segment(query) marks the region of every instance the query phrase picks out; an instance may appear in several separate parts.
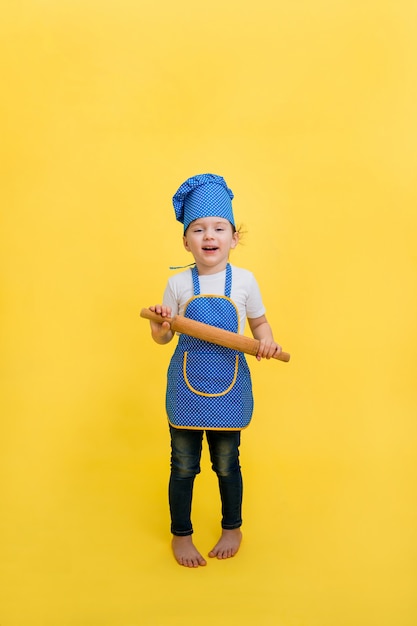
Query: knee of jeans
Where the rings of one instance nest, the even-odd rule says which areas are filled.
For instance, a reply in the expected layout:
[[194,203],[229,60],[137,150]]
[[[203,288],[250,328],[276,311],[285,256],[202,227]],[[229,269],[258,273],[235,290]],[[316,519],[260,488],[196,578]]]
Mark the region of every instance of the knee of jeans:
[[187,457],[183,457],[173,456],[171,460],[171,468],[172,474],[179,478],[183,478],[183,479],[196,477],[195,476],[200,473],[200,464],[191,458]]
[[225,478],[229,476],[233,475],[240,471],[239,459],[235,457],[221,457],[213,459],[212,463],[212,467],[213,471],[217,474],[217,476]]

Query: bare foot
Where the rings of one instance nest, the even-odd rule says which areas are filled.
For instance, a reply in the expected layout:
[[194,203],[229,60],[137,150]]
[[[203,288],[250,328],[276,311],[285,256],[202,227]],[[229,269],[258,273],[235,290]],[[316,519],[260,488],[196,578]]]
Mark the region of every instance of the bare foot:
[[212,550],[210,551],[209,556],[210,558],[216,557],[219,559],[224,559],[232,557],[238,552],[242,539],[242,533],[239,527],[238,529],[229,530],[223,529],[222,534],[218,542]]
[[192,540],[192,535],[186,536],[173,536],[172,543],[172,548],[176,559],[179,564],[188,567],[193,567],[204,566],[207,564],[205,560],[195,547]]

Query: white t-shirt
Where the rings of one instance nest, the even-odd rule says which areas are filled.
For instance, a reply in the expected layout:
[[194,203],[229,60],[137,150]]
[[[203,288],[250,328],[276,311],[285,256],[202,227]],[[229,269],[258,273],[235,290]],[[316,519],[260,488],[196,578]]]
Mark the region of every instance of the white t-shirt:
[[[264,315],[265,311],[257,281],[250,271],[232,265],[232,280],[231,299],[237,307],[240,320],[240,333],[243,334],[247,318],[253,319]],[[168,281],[163,298],[163,304],[171,307],[171,315],[182,315],[186,304],[194,295],[191,268],[171,277]],[[200,295],[224,295],[226,269],[216,274],[199,276],[200,290]]]

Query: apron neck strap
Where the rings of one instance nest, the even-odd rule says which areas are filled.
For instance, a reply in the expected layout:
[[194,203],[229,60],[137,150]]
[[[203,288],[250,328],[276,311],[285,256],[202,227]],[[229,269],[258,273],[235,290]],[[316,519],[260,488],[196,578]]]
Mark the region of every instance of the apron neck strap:
[[193,286],[194,296],[199,295],[200,295],[200,286],[199,282],[197,266],[195,266],[191,268],[193,282]]
[[[224,295],[230,299],[231,294],[232,278],[232,272],[231,267],[229,263],[227,263],[226,269],[225,286]],[[194,296],[200,295],[200,286],[198,273],[197,266],[191,268],[193,284]]]

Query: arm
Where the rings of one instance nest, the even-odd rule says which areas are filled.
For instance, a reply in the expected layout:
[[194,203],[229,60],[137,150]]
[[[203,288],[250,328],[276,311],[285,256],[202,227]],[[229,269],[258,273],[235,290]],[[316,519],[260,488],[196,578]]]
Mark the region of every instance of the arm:
[[259,350],[256,356],[257,359],[265,358],[269,359],[275,355],[282,353],[282,348],[274,340],[272,330],[267,320],[265,314],[257,318],[248,318],[249,325],[254,338],[260,340]]
[[[173,331],[172,331],[168,322],[164,322],[161,324],[150,321],[151,331],[152,337],[157,344],[163,345],[169,343],[173,339],[174,335]],[[148,307],[150,310],[159,314],[163,317],[171,317],[171,307],[157,304],[157,305]]]

